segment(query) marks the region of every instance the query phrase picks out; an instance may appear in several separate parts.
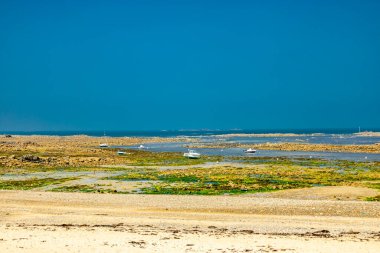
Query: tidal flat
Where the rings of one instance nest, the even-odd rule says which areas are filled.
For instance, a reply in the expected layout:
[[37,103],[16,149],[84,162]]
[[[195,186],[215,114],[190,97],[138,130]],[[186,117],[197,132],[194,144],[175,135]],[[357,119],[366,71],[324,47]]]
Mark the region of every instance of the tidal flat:
[[[56,250],[64,251],[68,249],[103,251],[160,252],[247,252],[332,252],[338,248],[348,252],[376,252],[379,246],[380,188],[380,161],[355,161],[313,158],[287,157],[201,155],[201,159],[186,159],[181,152],[154,152],[148,149],[137,149],[140,144],[180,142],[175,138],[109,138],[110,148],[98,148],[103,138],[83,136],[51,137],[44,136],[17,136],[9,138],[0,137],[0,233],[0,251],[13,252],[16,248],[28,252],[50,252]],[[124,146],[125,155],[117,155],[118,146]],[[84,235],[90,242],[82,239]]]
[[[231,157],[215,156],[203,156],[199,159],[188,159],[178,152],[150,152],[149,150],[125,149],[125,155],[117,155],[118,148],[100,148],[95,145],[103,139],[99,137],[75,136],[66,137],[28,136],[19,136],[11,138],[6,138],[0,144],[0,189],[81,192],[132,194],[168,194],[191,195],[225,195],[250,194],[316,187],[320,188],[330,186],[341,186],[375,189],[370,196],[355,196],[359,200],[379,201],[379,194],[374,194],[380,187],[380,161],[360,161],[330,160],[314,158],[308,158],[236,156]],[[111,142],[115,145],[129,146],[155,141],[161,143],[167,139],[151,138],[110,138]],[[168,141],[178,141],[176,138]]]

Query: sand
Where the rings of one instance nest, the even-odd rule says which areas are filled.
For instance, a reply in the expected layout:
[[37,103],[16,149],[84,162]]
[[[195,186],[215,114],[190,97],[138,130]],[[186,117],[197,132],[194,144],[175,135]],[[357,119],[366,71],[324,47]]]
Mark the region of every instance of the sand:
[[314,187],[297,189],[293,189],[278,191],[262,193],[257,193],[253,195],[256,197],[268,197],[275,198],[298,199],[302,199],[331,200],[340,200],[344,201],[351,200],[362,200],[368,197],[374,197],[379,195],[379,190],[375,189],[367,188],[363,187],[341,186],[325,186],[321,187]]
[[274,197],[258,197],[246,195],[236,196],[119,195],[113,194],[61,193],[30,191],[0,191],[0,252],[185,252],[378,252],[380,245],[380,203],[376,202],[297,199]]

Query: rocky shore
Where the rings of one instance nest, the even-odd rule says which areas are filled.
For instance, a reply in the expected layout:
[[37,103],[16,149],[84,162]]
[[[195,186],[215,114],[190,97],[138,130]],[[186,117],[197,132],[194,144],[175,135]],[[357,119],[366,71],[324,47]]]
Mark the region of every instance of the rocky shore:
[[[234,133],[232,134],[227,134],[215,135],[213,136],[220,137],[293,137],[312,136],[323,136],[327,134],[321,133],[304,134],[288,133]],[[357,136],[374,137],[378,137],[380,136],[380,132],[366,131],[362,131],[364,132],[360,132],[353,134]],[[338,134],[341,135],[343,134]]]
[[125,158],[117,155],[115,149],[105,149],[99,148],[99,144],[107,142],[109,146],[129,146],[150,143],[170,142],[179,141],[189,141],[188,139],[180,138],[145,138],[123,137],[93,137],[81,135],[75,136],[8,136],[0,136],[0,167],[12,168],[42,167],[93,166],[126,163]]
[[[62,167],[79,167],[109,165],[128,164],[128,158],[116,154],[117,149],[109,148],[104,149],[99,148],[99,144],[106,142],[111,146],[130,146],[151,143],[184,142],[191,143],[186,146],[190,148],[253,148],[261,150],[304,151],[337,152],[367,153],[380,154],[380,143],[369,145],[343,145],[321,144],[291,143],[266,143],[251,145],[253,144],[227,143],[223,142],[203,144],[205,143],[195,143],[195,138],[160,138],[156,137],[146,138],[124,137],[93,137],[81,135],[75,136],[18,136],[2,135],[0,138],[0,167],[7,168],[24,168],[43,167],[47,168]],[[145,158],[150,160],[151,156]]]
[[270,150],[293,151],[308,151],[331,152],[337,152],[360,153],[369,153],[380,154],[380,143],[373,144],[369,145],[343,145],[321,144],[316,144],[294,143],[287,142],[285,143],[273,143],[251,144],[227,143],[199,144],[192,144],[187,147],[191,148],[242,148],[246,149],[251,148],[263,150]]

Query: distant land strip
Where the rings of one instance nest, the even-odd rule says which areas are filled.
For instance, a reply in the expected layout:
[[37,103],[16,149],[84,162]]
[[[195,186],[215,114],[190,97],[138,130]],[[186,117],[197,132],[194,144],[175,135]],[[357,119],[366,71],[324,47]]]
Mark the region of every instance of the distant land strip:
[[295,151],[309,151],[332,152],[337,152],[360,153],[367,153],[380,154],[380,143],[364,145],[344,145],[322,144],[316,144],[294,143],[286,142],[284,143],[272,143],[250,144],[228,143],[198,144],[192,144],[187,146],[190,148],[245,148],[243,149],[251,148],[265,150]]

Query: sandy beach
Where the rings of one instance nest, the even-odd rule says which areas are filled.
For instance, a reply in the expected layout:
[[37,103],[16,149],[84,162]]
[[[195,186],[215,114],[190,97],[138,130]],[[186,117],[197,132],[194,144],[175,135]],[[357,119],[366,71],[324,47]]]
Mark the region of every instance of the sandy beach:
[[59,193],[28,191],[0,191],[0,252],[154,252],[338,252],[377,252],[380,246],[380,205],[376,202],[295,199],[247,196],[186,196],[93,194],[79,193]]

